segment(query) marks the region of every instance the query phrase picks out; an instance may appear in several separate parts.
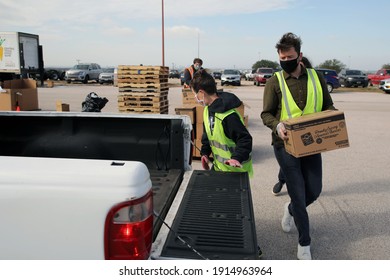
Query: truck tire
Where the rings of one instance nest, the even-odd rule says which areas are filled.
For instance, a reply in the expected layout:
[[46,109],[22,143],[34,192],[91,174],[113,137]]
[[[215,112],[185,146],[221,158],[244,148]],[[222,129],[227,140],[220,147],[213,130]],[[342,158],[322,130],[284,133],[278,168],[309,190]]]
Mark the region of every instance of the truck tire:
[[86,75],[83,81],[84,84],[87,84],[89,79],[89,77],[90,76]]
[[51,73],[50,77],[48,77],[52,80],[59,80],[59,77],[58,72],[54,71],[56,72]]

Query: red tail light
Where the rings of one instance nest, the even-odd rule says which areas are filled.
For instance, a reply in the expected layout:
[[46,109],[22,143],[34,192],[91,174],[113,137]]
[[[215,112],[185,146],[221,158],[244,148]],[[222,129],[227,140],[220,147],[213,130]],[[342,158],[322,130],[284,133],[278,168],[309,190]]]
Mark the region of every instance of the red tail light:
[[108,213],[105,224],[105,259],[114,260],[134,259],[138,260],[147,259],[150,253],[152,241],[153,227],[153,212],[152,191],[151,191],[140,199],[121,203],[113,207]]

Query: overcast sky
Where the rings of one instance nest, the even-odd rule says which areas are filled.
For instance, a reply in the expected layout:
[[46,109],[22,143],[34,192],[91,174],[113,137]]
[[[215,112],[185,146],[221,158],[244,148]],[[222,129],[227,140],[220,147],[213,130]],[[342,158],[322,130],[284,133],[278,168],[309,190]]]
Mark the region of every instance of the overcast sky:
[[[361,0],[331,0],[325,1],[307,0],[164,0],[165,65],[171,68],[180,68],[190,65],[195,57],[201,57],[206,68],[226,68],[249,69],[259,59],[278,61],[275,44],[285,32],[292,32],[300,36],[303,42],[302,53],[309,58],[315,66],[329,59],[337,59],[351,68],[366,70],[376,70],[386,63],[390,63],[390,39],[387,14],[390,9],[390,1],[386,0],[365,1]],[[102,66],[131,65],[162,65],[162,0],[81,0],[77,1],[61,0],[0,0],[0,31],[15,31],[38,34],[43,48],[45,66],[71,66],[79,62],[96,62]]]

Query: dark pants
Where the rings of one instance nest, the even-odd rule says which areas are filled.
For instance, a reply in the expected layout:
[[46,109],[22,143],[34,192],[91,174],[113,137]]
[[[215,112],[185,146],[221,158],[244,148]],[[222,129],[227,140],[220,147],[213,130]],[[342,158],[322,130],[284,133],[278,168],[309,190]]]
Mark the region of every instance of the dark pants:
[[306,208],[318,198],[322,190],[322,159],[321,154],[312,155],[299,158],[296,158],[285,151],[284,147],[274,147],[275,155],[286,180],[287,190],[291,200],[289,206],[289,210],[292,215],[299,234],[299,244],[302,246],[310,245],[311,240],[310,235],[309,217]]
[[282,182],[280,183],[285,184],[286,180],[285,181],[285,177],[281,168],[279,169],[278,178],[279,182]]

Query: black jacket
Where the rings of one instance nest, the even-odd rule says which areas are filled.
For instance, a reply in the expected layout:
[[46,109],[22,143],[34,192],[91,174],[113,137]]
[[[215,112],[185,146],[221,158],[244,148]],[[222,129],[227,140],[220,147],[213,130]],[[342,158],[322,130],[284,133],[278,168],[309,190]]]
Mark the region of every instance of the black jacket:
[[[252,150],[252,137],[244,125],[239,118],[238,114],[231,114],[222,121],[222,125],[224,130],[225,135],[236,143],[236,148],[234,154],[232,155],[232,159],[235,159],[241,163],[249,158],[250,154]],[[218,92],[219,99],[217,99],[208,107],[209,111],[210,124],[212,127],[214,123],[215,113],[223,113],[231,109],[238,108],[243,102],[235,95],[231,93],[227,92]],[[205,155],[210,156],[211,152],[211,148],[204,128],[203,126],[204,131],[202,137],[202,142],[201,155]],[[213,130],[213,127],[210,129]]]

